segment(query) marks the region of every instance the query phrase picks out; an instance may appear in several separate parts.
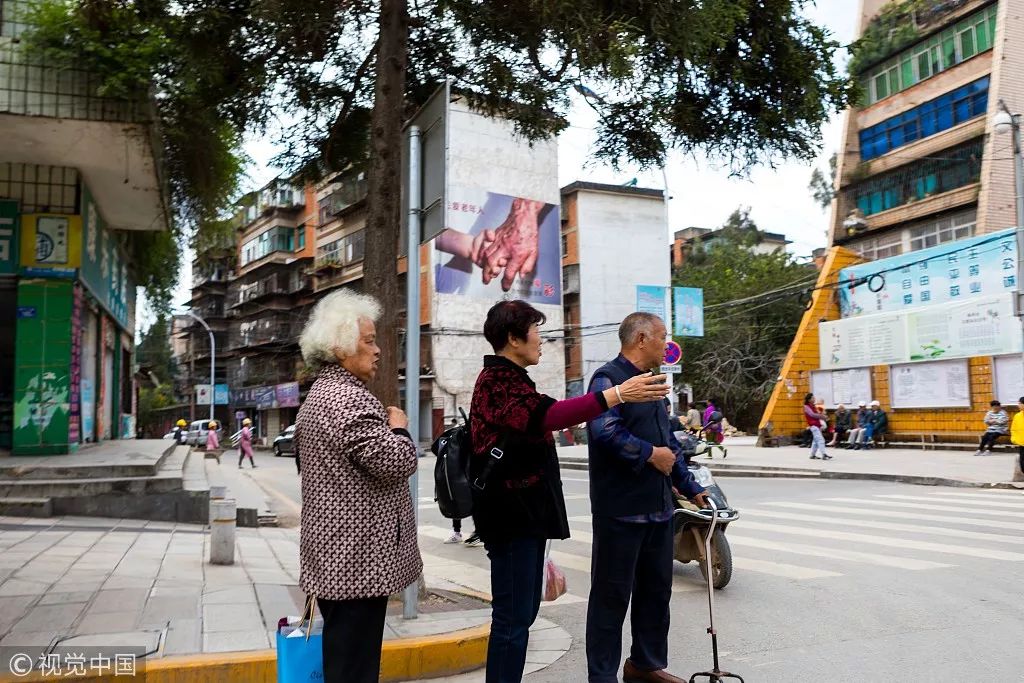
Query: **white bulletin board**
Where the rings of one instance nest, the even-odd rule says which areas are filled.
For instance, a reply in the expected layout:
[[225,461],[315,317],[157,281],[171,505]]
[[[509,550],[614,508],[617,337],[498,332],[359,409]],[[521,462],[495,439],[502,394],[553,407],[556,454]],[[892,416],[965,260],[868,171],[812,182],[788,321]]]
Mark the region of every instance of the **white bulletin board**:
[[971,406],[970,397],[968,359],[952,360],[896,365],[890,366],[890,398],[892,408],[916,408],[967,407]]

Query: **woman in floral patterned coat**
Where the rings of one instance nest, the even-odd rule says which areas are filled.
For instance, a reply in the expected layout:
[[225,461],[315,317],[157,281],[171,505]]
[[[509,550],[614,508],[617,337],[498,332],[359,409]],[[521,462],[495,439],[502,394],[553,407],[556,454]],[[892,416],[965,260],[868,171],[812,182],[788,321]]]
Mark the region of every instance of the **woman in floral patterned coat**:
[[324,618],[323,649],[325,683],[368,683],[377,681],[388,597],[416,581],[422,570],[408,480],[417,467],[417,451],[406,428],[408,420],[400,408],[383,406],[364,386],[375,375],[380,354],[373,325],[381,310],[374,298],[344,290],[328,295],[317,304],[299,340],[305,362],[319,372],[297,416],[295,437],[296,449],[302,453],[302,502],[300,556],[300,588],[315,599]]

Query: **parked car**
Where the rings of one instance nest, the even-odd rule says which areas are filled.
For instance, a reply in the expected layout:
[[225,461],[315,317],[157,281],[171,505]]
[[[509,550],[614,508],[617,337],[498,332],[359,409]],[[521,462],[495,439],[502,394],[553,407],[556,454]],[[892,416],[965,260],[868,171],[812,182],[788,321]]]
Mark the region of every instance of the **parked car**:
[[290,425],[275,438],[273,442],[273,447],[274,455],[278,457],[285,455],[294,456],[294,440],[295,425]]
[[[186,439],[186,444],[193,446],[205,446],[208,432],[209,419],[197,420],[190,423]],[[218,423],[217,435],[219,441],[223,441],[223,427]]]

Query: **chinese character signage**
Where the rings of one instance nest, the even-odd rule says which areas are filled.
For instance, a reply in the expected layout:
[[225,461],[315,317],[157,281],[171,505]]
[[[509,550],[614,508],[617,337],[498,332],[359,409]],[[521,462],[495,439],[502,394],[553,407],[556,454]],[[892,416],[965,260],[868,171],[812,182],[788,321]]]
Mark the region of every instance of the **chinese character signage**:
[[277,405],[282,408],[287,407],[299,407],[299,386],[297,382],[291,382],[276,385],[275,390]]
[[[839,281],[845,285],[839,288],[841,314],[844,318],[942,303],[954,303],[975,297],[993,295],[1017,289],[1017,252],[1013,228],[850,267],[840,270]],[[844,286],[857,282],[855,287]]]
[[0,200],[0,274],[13,274],[17,272],[19,255],[18,246],[18,203],[12,200]]
[[88,188],[84,186],[82,194],[83,217],[71,217],[79,222],[79,233],[84,232],[84,239],[80,234],[79,239],[83,244],[75,245],[81,256],[81,280],[96,299],[119,324],[122,329],[132,330],[135,292],[135,286],[130,277],[127,259],[99,212]]
[[994,355],[1019,352],[1023,348],[1019,322],[1013,315],[1012,293],[1005,293],[994,296],[981,297],[939,307],[921,307],[900,312],[852,317],[819,324],[820,368],[862,367],[879,364],[931,361],[953,358]]
[[461,294],[475,298],[494,300],[507,296],[538,304],[561,305],[561,256],[559,214],[556,206],[542,201],[495,193],[480,188],[449,187],[446,211],[446,228],[434,241],[435,290],[439,293]]
[[673,335],[678,336],[704,337],[703,289],[699,288],[673,287],[674,299],[674,328]]

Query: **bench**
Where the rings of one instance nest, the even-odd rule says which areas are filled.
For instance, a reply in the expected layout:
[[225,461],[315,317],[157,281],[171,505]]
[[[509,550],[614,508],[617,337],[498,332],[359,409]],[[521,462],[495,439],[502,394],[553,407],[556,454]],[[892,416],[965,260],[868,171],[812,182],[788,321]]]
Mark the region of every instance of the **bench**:
[[[940,433],[913,431],[902,431],[895,433],[886,434],[889,445],[913,447],[919,447],[925,450],[976,448],[982,432],[978,431],[945,431]],[[1008,435],[1001,435],[997,440],[997,444],[1012,450],[1014,447],[1008,443]]]

